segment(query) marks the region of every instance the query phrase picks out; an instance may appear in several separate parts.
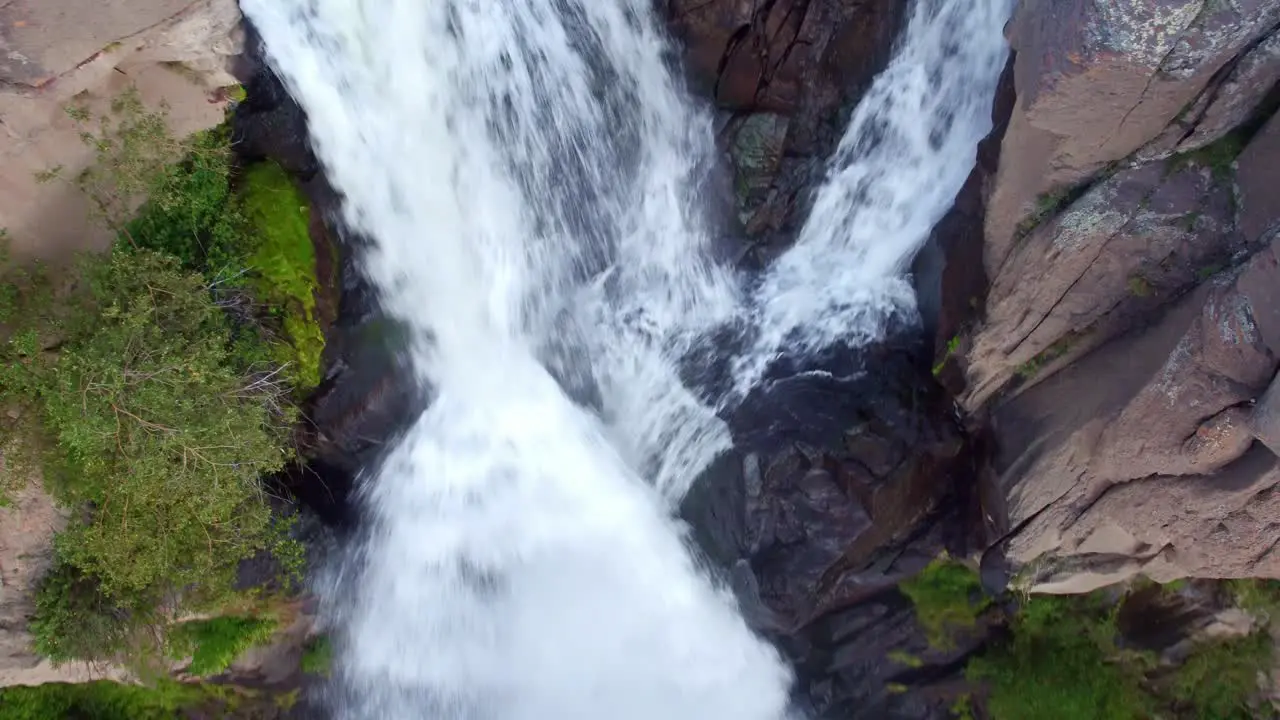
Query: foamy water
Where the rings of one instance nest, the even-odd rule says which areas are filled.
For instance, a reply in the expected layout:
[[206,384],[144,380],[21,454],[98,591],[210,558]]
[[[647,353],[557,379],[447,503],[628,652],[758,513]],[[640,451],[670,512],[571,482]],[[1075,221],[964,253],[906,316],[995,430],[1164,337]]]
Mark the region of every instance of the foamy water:
[[750,327],[754,344],[736,364],[740,391],[778,354],[873,338],[886,312],[910,310],[910,293],[899,274],[969,172],[1003,54],[1003,0],[922,0],[896,59],[858,109],[798,244],[747,294],[733,271],[711,262],[693,175],[714,153],[707,114],[691,105],[673,83],[648,0],[242,0],[274,64],[308,115],[316,151],[344,201],[345,220],[372,243],[360,262],[389,312],[412,327],[411,358],[435,398],[365,485],[369,532],[343,568],[335,701],[341,717],[464,720],[780,720],[787,716],[791,674],[774,650],[748,630],[732,598],[695,568],[672,509],[703,468],[732,443],[725,425],[678,377],[678,362],[710,332],[727,324]]

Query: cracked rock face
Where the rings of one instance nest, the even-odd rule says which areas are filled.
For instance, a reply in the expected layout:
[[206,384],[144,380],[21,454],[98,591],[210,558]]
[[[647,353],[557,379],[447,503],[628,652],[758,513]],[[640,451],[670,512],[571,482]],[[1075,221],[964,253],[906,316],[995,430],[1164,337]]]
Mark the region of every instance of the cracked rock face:
[[1213,0],[1119,0],[1103,3],[1086,0],[1026,0],[1020,4],[1012,24],[1012,45],[1018,54],[1016,80],[1019,102],[1004,140],[1001,166],[986,218],[988,274],[994,276],[1012,249],[1019,224],[1035,213],[1038,199],[1050,192],[1075,187],[1111,164],[1127,159],[1174,125],[1198,118],[1196,126],[1179,129],[1161,145],[1189,149],[1207,144],[1258,106],[1269,87],[1264,83],[1276,71],[1267,60],[1280,18],[1280,5],[1266,0],[1242,0],[1230,3]]
[[[999,538],[991,552],[1005,557],[1035,591],[1080,593],[1143,573],[1163,582],[1181,577],[1280,577],[1280,559],[1274,551],[1280,519],[1276,376],[1280,363],[1280,71],[1280,4],[1263,0],[1119,0],[1115,2],[1023,0],[1009,29],[1015,51],[1013,109],[1000,145],[998,168],[983,184],[983,267],[990,279],[984,302],[948,344],[958,350],[944,379],[977,421],[988,420],[995,449],[990,511]],[[949,297],[942,306],[960,307],[965,298]]]
[[1273,550],[1280,524],[1280,500],[1275,496],[1280,470],[1275,453],[1254,439],[1272,426],[1267,390],[1280,364],[1280,245],[1278,241],[1257,254],[1243,267],[1204,285],[1178,302],[1154,325],[1115,340],[995,410],[994,426],[1003,441],[997,469],[1008,500],[1008,525],[1021,528],[1008,540],[1007,555],[1031,571],[1031,583],[1047,591],[1085,591],[1142,572],[1161,582],[1180,577],[1280,577],[1280,557]]
[[17,256],[55,257],[72,250],[101,247],[111,241],[111,233],[91,221],[87,202],[67,181],[39,182],[36,175],[56,170],[60,178],[75,178],[93,159],[93,151],[80,138],[81,129],[65,112],[69,104],[87,108],[97,116],[106,113],[112,98],[133,85],[149,108],[168,103],[171,129],[179,136],[217,124],[223,118],[224,94],[218,89],[236,83],[227,68],[241,48],[240,13],[235,0],[122,0],[87,4],[79,0],[0,0],[0,227],[6,228]]
[[803,219],[797,209],[841,135],[853,105],[887,63],[906,3],[889,0],[667,0],[664,4],[669,26],[680,43],[693,92],[711,99],[722,112],[718,138],[733,170],[733,201],[741,232],[775,245],[785,243]]

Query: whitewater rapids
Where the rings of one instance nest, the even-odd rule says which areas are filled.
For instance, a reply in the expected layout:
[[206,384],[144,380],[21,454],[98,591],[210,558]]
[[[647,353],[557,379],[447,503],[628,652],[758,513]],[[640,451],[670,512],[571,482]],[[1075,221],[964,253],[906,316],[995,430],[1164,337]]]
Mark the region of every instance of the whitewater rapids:
[[746,327],[748,353],[735,362],[742,391],[780,351],[805,352],[830,342],[869,339],[886,313],[912,309],[900,272],[968,174],[1003,57],[1004,0],[919,0],[895,59],[856,112],[799,242],[760,282],[749,283],[711,260],[696,185],[715,157],[709,119],[675,84],[648,0],[241,0],[275,67],[308,116],[314,146],[343,202],[346,223],[371,242],[360,262],[387,310],[413,330],[408,352],[433,401],[365,484],[368,531],[344,569],[334,701],[338,716],[363,719],[518,720],[779,720],[787,717],[792,674],[776,652],[747,628],[732,597],[696,567],[672,509],[705,465],[732,445],[726,425],[678,376],[679,362],[715,328]]

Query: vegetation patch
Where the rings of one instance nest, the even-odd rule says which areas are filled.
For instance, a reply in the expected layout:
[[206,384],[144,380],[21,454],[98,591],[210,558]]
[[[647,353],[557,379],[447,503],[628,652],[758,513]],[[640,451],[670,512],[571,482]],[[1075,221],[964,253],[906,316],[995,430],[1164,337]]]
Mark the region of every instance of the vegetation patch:
[[1145,298],[1150,296],[1154,293],[1154,288],[1150,281],[1140,275],[1135,274],[1129,277],[1127,284],[1129,292],[1132,296],[1139,298]]
[[954,356],[959,349],[962,341],[962,336],[958,333],[950,339],[946,347],[945,354],[932,369],[932,373],[935,377],[939,376],[949,360]]
[[1274,643],[1268,632],[1256,632],[1248,636],[1207,643],[1199,647],[1177,670],[1162,690],[1172,701],[1173,707],[1181,717],[1214,720],[1246,720],[1274,715],[1259,715],[1248,702],[1259,693],[1259,672],[1271,668]]
[[54,720],[81,718],[96,720],[174,720],[182,709],[197,705],[210,697],[210,690],[166,680],[151,686],[147,686],[101,681],[80,684],[50,683],[34,686],[16,686],[0,688],[0,720]]
[[202,276],[183,270],[176,259],[146,250],[117,249],[105,257],[85,261],[77,292],[58,300],[56,308],[36,307],[11,318],[13,331],[3,348],[5,400],[27,404],[22,431],[37,447],[46,487],[64,504],[80,510],[78,517],[55,541],[57,564],[40,588],[34,629],[39,650],[55,661],[102,659],[125,650],[159,622],[176,589],[186,606],[209,607],[230,598],[238,563],[260,551],[288,546],[281,523],[273,519],[258,484],[258,477],[279,470],[290,456],[286,438],[294,418],[270,367],[247,368],[236,361],[227,315],[216,304]]
[[1168,159],[1166,167],[1168,173],[1176,172],[1191,166],[1208,168],[1216,181],[1223,182],[1229,181],[1233,178],[1235,160],[1243,150],[1248,140],[1247,134],[1240,132],[1231,132],[1216,141],[1198,149],[1174,155]]
[[284,518],[273,516],[258,480],[292,460],[291,433],[298,416],[292,399],[315,383],[322,337],[313,319],[315,277],[304,206],[279,168],[249,173],[238,183],[225,128],[178,142],[168,135],[164,111],[150,112],[131,91],[115,101],[110,117],[94,118],[83,107],[70,110],[99,161],[74,181],[120,238],[111,252],[86,257],[53,280],[43,268],[0,265],[0,418],[7,441],[5,462],[31,463],[53,495],[74,511],[72,523],[55,538],[55,564],[39,587],[32,626],[37,650],[55,662],[127,660],[144,668],[174,647],[188,647],[198,671],[216,672],[248,643],[257,642],[275,621],[236,616],[174,626],[176,618],[193,613],[216,615],[247,603],[234,582],[241,562],[265,552],[275,560],[285,580],[296,578],[303,556]]
[[169,634],[169,655],[176,659],[192,657],[186,671],[193,675],[204,676],[215,675],[226,671],[234,660],[252,647],[263,644],[268,641],[278,628],[278,623],[274,618],[228,615],[208,619],[187,621],[176,626]]
[[1013,617],[1010,624],[1011,639],[968,664],[967,677],[988,686],[987,711],[993,720],[1118,720],[1143,718],[1152,706],[1142,687],[1142,665],[1116,648],[1115,612],[1093,598],[1038,596],[1030,598]]
[[[995,720],[1146,720],[1157,717],[1173,720],[1241,720],[1274,716],[1261,694],[1259,680],[1273,665],[1273,642],[1265,625],[1248,636],[1209,641],[1193,646],[1185,660],[1175,667],[1164,664],[1154,652],[1135,648],[1125,641],[1116,622],[1128,593],[1152,586],[1138,581],[1127,592],[1102,591],[1080,596],[1025,595],[1006,619],[1006,632],[966,665],[966,676],[974,685],[974,693],[961,696],[951,708],[957,718],[983,717]],[[985,600],[974,600],[980,589],[977,574],[964,565],[943,559],[932,564],[925,574],[902,586],[914,602],[921,622],[932,638],[939,626],[973,623],[973,609],[985,607]],[[1264,619],[1280,608],[1280,582],[1239,580],[1223,584],[1241,607]],[[1157,592],[1178,592],[1177,584],[1161,586]]]
[[1024,380],[1028,380],[1036,376],[1049,363],[1067,354],[1077,342],[1087,334],[1087,331],[1073,331],[1059,339],[1049,347],[1016,369],[1016,374]]
[[328,675],[331,671],[333,660],[333,649],[331,639],[326,635],[318,635],[310,640],[306,645],[301,660],[301,669],[305,674]]
[[990,604],[990,600],[983,594],[978,575],[962,563],[943,557],[933,561],[918,575],[900,584],[900,589],[913,603],[918,620],[924,629],[931,645],[941,649],[948,649],[954,646],[956,633],[973,628],[979,616]]
[[244,211],[255,243],[246,260],[257,296],[270,307],[282,324],[289,340],[287,355],[276,359],[289,363],[291,378],[296,388],[307,391],[319,384],[320,356],[324,346],[324,337],[316,316],[316,295],[318,288],[315,251],[308,232],[309,210],[306,201],[285,172],[277,164],[268,162],[249,167],[244,177],[242,191]]
[[167,110],[145,108],[135,89],[116,97],[108,114],[94,118],[85,107],[73,107],[67,110],[82,128],[82,138],[95,149],[96,162],[75,181],[106,225],[120,233],[121,243],[178,257],[185,268],[199,272],[220,292],[222,305],[253,321],[268,340],[269,350],[262,358],[278,362],[299,397],[319,384],[319,362],[325,339],[316,315],[316,259],[308,228],[309,207],[284,170],[272,162],[258,163],[238,173],[233,161],[229,128],[225,125],[178,141],[167,130]]

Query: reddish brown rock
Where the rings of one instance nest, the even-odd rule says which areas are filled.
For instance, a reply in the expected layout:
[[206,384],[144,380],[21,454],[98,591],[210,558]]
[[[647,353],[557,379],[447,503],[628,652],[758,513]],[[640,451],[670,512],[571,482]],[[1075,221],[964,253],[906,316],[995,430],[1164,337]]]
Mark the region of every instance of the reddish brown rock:
[[694,82],[707,89],[720,107],[732,110],[764,110],[791,114],[813,99],[822,104],[837,104],[845,86],[868,81],[883,62],[880,58],[896,30],[895,4],[884,0],[774,0],[766,3],[755,0],[668,0],[667,11],[673,29],[682,41]]
[[1001,447],[997,462],[1001,488],[1008,499],[1006,527],[1017,527],[1006,548],[1016,564],[1034,563],[1031,584],[1047,591],[1083,591],[1142,572],[1162,580],[1184,577],[1277,576],[1280,564],[1272,549],[1280,512],[1273,488],[1280,480],[1276,456],[1251,442],[1259,429],[1259,412],[1280,360],[1280,243],[1273,243],[1242,267],[1184,297],[1149,328],[1113,340],[1022,395],[1000,404],[992,422]]
[[1236,183],[1239,190],[1239,216],[1240,228],[1245,238],[1250,241],[1266,240],[1280,225],[1280,165],[1280,114],[1269,121],[1239,157],[1237,162]]
[[1276,455],[1280,457],[1280,375],[1278,375],[1264,395],[1259,398],[1252,417],[1252,428],[1258,439]]
[[[1043,195],[1082,184],[1111,164],[1127,158],[1159,136],[1206,89],[1223,68],[1251,50],[1272,31],[1280,17],[1280,5],[1259,0],[1237,3],[1209,3],[1204,0],[1119,0],[1112,2],[1029,0],[1020,4],[1012,28],[1012,44],[1019,55],[1015,72],[1019,104],[1006,135],[999,174],[986,219],[988,274],[995,278],[1014,247],[1017,228],[1035,209]],[[1252,89],[1258,99],[1268,88]],[[1251,97],[1235,101],[1249,106]]]
[[1119,172],[1097,183],[1075,202],[1020,240],[989,290],[985,323],[974,335],[968,358],[968,389],[961,402],[970,409],[978,409],[1015,378],[1032,379],[1069,362],[1128,329],[1220,267],[1242,243],[1234,230],[1231,184],[1216,169],[1193,162],[1167,164],[1158,162]]
[[666,9],[670,27],[682,45],[694,89],[731,114],[719,138],[735,169],[737,214],[748,235],[787,234],[801,219],[796,211],[801,194],[820,176],[826,158],[843,132],[847,114],[878,71],[885,66],[906,3],[887,0],[667,0]]

